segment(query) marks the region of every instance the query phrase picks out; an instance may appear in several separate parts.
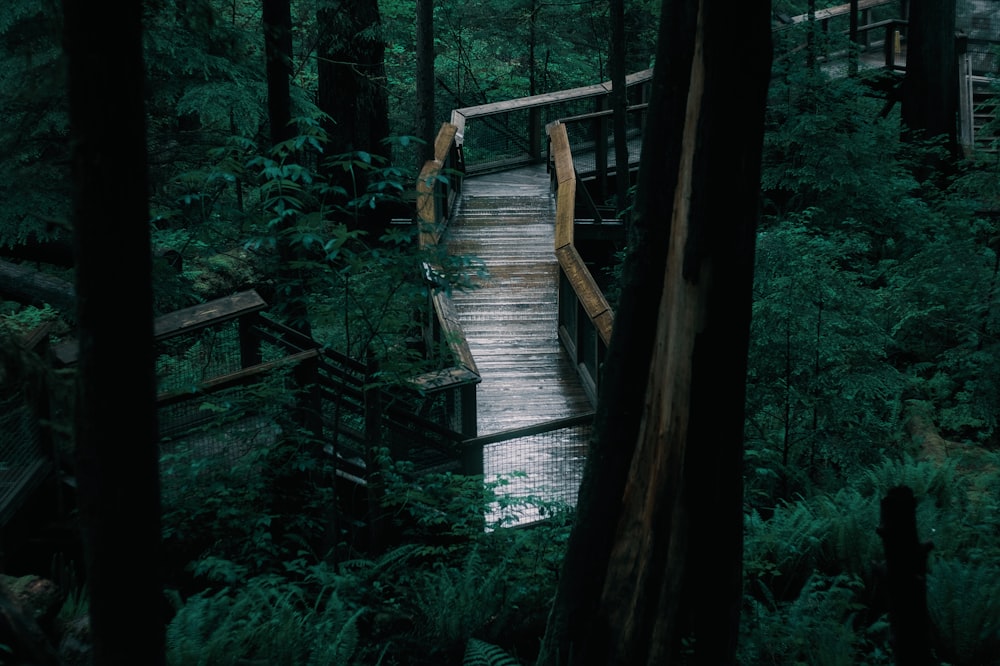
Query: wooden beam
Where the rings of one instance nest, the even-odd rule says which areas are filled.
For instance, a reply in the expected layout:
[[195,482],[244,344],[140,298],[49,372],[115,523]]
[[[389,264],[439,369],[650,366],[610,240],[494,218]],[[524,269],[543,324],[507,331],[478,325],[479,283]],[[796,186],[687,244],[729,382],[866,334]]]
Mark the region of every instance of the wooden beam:
[[[172,337],[262,311],[268,305],[255,290],[249,290],[163,315],[154,320],[154,340],[158,342]],[[53,347],[53,353],[57,361],[64,366],[76,364],[78,353],[78,342],[74,339],[68,339]]]

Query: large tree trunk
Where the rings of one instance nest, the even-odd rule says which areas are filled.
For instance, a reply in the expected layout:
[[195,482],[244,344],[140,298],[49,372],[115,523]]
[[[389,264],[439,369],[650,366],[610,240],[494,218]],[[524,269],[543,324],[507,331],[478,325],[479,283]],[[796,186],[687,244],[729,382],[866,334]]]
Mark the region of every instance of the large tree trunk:
[[540,660],[542,664],[628,665],[677,663],[683,641],[693,647],[696,663],[725,664],[734,660],[741,594],[742,522],[742,439],[746,361],[765,98],[770,68],[769,3],[759,0],[741,3],[668,1],[664,3],[649,125],[644,143],[621,301],[607,358],[593,444],[578,502],[578,512]]
[[[290,0],[263,0],[263,25],[265,36],[265,46],[269,120],[272,147],[275,151],[275,159],[295,158],[282,144],[295,137],[296,131],[291,124],[290,78],[292,71],[292,41]],[[294,215],[285,215],[279,225],[277,244],[279,259],[277,275],[280,286],[278,293],[283,295],[277,306],[288,325],[307,335],[311,333],[303,271],[296,266],[301,258],[297,250],[290,245],[289,232],[298,221]]]
[[916,136],[925,138],[944,137],[952,151],[956,150],[957,134],[958,75],[955,36],[955,0],[911,0],[906,61],[906,71],[903,88],[902,120],[905,127]]
[[161,586],[160,509],[153,339],[153,317],[142,50],[141,3],[93,3],[80,0],[64,0],[73,160],[74,210],[78,336],[80,346],[75,428],[79,509],[86,560],[93,655],[95,664],[160,664],[164,662],[164,603]]
[[627,139],[627,115],[628,99],[626,87],[626,52],[625,13],[623,0],[611,0],[610,5],[612,36],[609,56],[612,85],[611,97],[613,113],[613,131],[616,168],[616,211],[619,216],[623,215],[627,205],[627,194],[630,183],[629,154]]
[[[332,119],[326,126],[333,154],[362,151],[391,158],[381,141],[389,136],[388,107],[384,61],[385,46],[377,0],[331,0],[318,14],[317,22],[322,33],[318,48],[318,107]],[[338,166],[330,170],[327,175],[336,184],[344,187],[351,197],[363,194],[368,184],[366,173],[349,174]],[[390,215],[379,208],[374,211],[366,207],[357,210],[357,224],[362,228],[367,228],[376,239]]]
[[422,165],[424,161],[434,158],[434,142],[437,132],[435,113],[434,65],[435,61],[433,18],[434,0],[416,0],[416,76],[417,136],[426,142],[421,148],[417,164]]

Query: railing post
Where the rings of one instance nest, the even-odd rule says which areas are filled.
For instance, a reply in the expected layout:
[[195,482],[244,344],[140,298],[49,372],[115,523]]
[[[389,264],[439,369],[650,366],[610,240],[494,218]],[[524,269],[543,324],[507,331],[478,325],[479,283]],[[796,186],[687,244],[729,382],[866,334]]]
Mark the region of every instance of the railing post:
[[472,438],[478,436],[477,394],[476,384],[466,384],[461,387],[460,392],[461,432],[466,438]]
[[484,474],[484,465],[483,461],[484,445],[480,443],[463,443],[461,453],[461,468],[462,474],[470,476],[480,476]]
[[[601,116],[595,123],[594,131],[595,135],[595,166],[598,192],[600,197],[606,197],[609,188],[608,183],[608,124],[605,117]],[[597,98],[597,113],[607,109],[607,96],[602,96]]]
[[542,107],[538,106],[528,108],[529,116],[528,130],[529,134],[529,151],[532,162],[541,162],[543,156],[541,147],[542,131],[541,115]]
[[262,363],[261,342],[255,331],[255,326],[258,322],[259,318],[259,313],[254,313],[249,315],[243,316],[238,319],[238,332],[241,368],[246,368]]
[[892,71],[894,68],[894,61],[895,23],[891,22],[885,26],[885,34],[883,46],[885,66],[888,70]]
[[385,522],[382,513],[382,507],[384,503],[384,490],[381,469],[381,457],[378,452],[382,445],[382,412],[381,391],[376,382],[377,363],[369,349],[367,356],[364,384],[364,424],[367,501],[367,514],[369,545],[373,552],[380,552],[385,542]]
[[858,18],[859,20],[858,0],[850,0],[849,5],[849,49],[848,58],[849,76],[856,76],[859,70],[860,48],[858,36]]

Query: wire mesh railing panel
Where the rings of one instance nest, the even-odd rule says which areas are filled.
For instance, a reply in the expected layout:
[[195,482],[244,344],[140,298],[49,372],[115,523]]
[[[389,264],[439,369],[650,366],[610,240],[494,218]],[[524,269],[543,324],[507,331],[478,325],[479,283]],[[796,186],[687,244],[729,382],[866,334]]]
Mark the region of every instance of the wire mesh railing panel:
[[529,108],[522,109],[467,119],[465,125],[465,141],[463,145],[463,154],[467,171],[482,171],[518,163],[526,163],[533,160],[529,128],[530,118]]
[[1000,44],[1000,3],[996,0],[963,0],[956,6],[956,30],[968,37],[968,51],[972,68],[972,73],[976,75],[995,74],[1000,64],[998,57],[998,44]]
[[49,462],[42,449],[41,433],[37,418],[26,402],[24,396],[19,393],[0,402],[0,524],[5,523],[21,501],[25,492],[31,489],[50,466]]
[[[575,169],[582,176],[591,175],[598,171],[598,164],[610,170],[615,170],[617,159],[617,145],[613,130],[613,119],[610,113],[598,116],[593,115],[576,120],[564,120]],[[633,165],[638,163],[640,155],[643,131],[646,120],[646,107],[630,110],[626,117],[626,134],[625,141],[629,164]],[[600,147],[606,151],[601,161],[598,153]]]
[[[177,494],[182,494],[195,485],[204,487],[220,481],[244,480],[260,473],[263,455],[282,439],[284,430],[281,425],[283,411],[288,407],[270,397],[271,390],[262,391],[260,385],[227,389],[203,398],[159,408],[161,426],[160,455],[161,486],[165,501]],[[161,427],[164,423],[176,425],[173,430]]]
[[488,512],[487,523],[508,525],[529,523],[544,518],[547,510],[553,505],[575,506],[593,425],[588,421],[583,423],[485,445],[483,455],[484,482],[495,485],[497,500]]
[[241,370],[240,336],[237,322],[232,321],[202,329],[193,334],[180,336],[161,342],[158,346],[157,370],[158,389],[161,393],[189,389],[207,380]]

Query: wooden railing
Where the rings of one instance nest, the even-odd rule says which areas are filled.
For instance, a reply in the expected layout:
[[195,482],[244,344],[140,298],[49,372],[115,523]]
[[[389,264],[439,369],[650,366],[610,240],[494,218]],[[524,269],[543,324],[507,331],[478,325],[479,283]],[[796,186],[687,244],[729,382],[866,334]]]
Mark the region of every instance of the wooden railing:
[[[836,34],[846,36],[849,43],[854,45],[855,51],[853,55],[841,49],[819,54],[826,60],[847,60],[860,54],[881,51],[881,66],[892,71],[904,68],[907,33],[906,29],[907,23],[899,0],[858,0],[853,3],[846,3],[814,11],[811,18],[819,27],[818,34],[825,37]],[[781,33],[796,26],[802,26],[810,20],[810,14],[803,14],[791,17],[786,17],[783,24],[777,27],[776,33]],[[795,56],[808,48],[807,44],[803,43],[790,50],[788,57]],[[878,13],[895,15],[888,18],[877,18]]]
[[[440,282],[440,272],[434,263],[428,262],[423,266],[429,293],[426,319],[424,323],[424,347],[433,354],[437,354],[443,369],[414,380],[413,385],[423,392],[443,392],[447,394],[448,417],[457,431],[468,437],[477,436],[476,386],[481,380],[462,328],[455,314],[447,285]],[[426,162],[419,175],[417,186],[417,218],[421,248],[434,251],[449,221],[466,170],[457,142],[458,127],[445,122],[439,131],[434,147],[434,158]]]
[[[471,174],[510,168],[543,161],[546,142],[545,131],[546,124],[558,119],[610,109],[611,82],[452,110],[451,122],[456,128],[455,140],[464,158],[466,173]],[[635,106],[647,102],[649,85],[652,79],[652,68],[627,76],[626,82],[629,104]]]
[[555,251],[559,264],[559,299],[558,328],[560,339],[576,365],[592,402],[596,404],[600,388],[600,367],[604,360],[613,328],[614,313],[574,244],[575,211],[578,181],[565,124],[555,121],[547,127],[554,166],[553,180],[556,191]]

